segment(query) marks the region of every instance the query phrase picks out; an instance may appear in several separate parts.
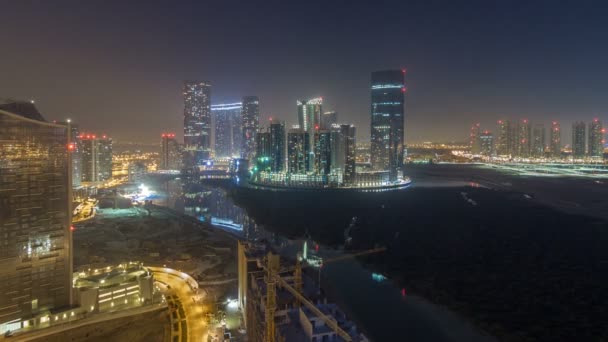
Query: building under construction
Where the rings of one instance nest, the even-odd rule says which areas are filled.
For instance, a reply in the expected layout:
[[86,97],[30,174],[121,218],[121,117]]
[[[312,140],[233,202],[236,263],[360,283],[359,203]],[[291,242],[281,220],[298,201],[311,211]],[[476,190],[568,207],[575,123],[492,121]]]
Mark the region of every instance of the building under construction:
[[238,242],[238,277],[239,283],[238,294],[239,305],[242,311],[249,341],[258,342],[295,342],[304,341],[311,342],[334,341],[369,341],[366,337],[359,333],[354,323],[348,319],[336,304],[327,303],[327,299],[322,296],[315,284],[302,274],[302,267],[299,261],[291,264],[281,264],[278,255],[272,253],[266,245]]

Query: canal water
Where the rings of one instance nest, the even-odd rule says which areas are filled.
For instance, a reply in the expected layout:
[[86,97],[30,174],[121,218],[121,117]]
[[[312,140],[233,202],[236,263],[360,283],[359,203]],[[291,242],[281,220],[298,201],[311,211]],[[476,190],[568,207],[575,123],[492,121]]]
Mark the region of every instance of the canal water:
[[[480,331],[455,313],[415,295],[409,294],[406,289],[397,287],[390,279],[386,279],[383,275],[375,274],[355,260],[345,260],[323,266],[321,277],[322,287],[332,300],[341,306],[366,334],[372,341],[420,341],[443,342],[462,341],[483,342],[496,340]],[[212,186],[184,185],[181,180],[174,180],[151,186],[161,195],[155,202],[160,205],[164,205],[212,224],[216,227],[230,232],[244,239],[267,239],[283,254],[293,259],[302,246],[302,239],[288,239],[281,232],[281,227],[270,227],[258,224],[256,218],[249,216],[247,209],[236,205],[224,189]],[[342,253],[334,248],[320,245],[318,253],[322,256],[334,256]],[[293,235],[291,231],[284,234]]]

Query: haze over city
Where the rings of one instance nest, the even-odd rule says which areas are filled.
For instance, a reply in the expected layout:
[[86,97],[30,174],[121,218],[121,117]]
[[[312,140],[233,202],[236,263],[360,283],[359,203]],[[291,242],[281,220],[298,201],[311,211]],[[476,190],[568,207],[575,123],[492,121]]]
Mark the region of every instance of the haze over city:
[[297,3],[293,2],[254,3],[250,2],[148,2],[144,5],[136,2],[104,1],[93,2],[69,1],[56,2],[12,1],[3,4],[3,12],[7,14],[0,37],[5,47],[0,65],[3,78],[12,81],[0,84],[0,95],[22,99],[34,99],[41,110],[51,119],[62,120],[69,116],[85,128],[91,128],[112,135],[115,140],[156,143],[159,131],[174,131],[180,139],[183,113],[182,86],[186,79],[202,79],[212,84],[212,103],[239,101],[243,95],[256,94],[260,99],[261,123],[272,117],[295,123],[297,99],[323,96],[325,108],[338,111],[341,121],[355,123],[359,140],[369,140],[370,72],[386,68],[407,68],[406,120],[405,137],[407,143],[426,141],[466,141],[468,128],[475,121],[494,131],[498,119],[527,119],[547,124],[553,120],[562,122],[565,143],[569,143],[571,120],[605,119],[608,108],[604,87],[607,71],[604,64],[608,49],[604,43],[606,9],[591,2],[520,1],[505,3],[475,1],[463,3],[439,2],[429,6],[423,1],[388,1],[356,3],[346,1]]

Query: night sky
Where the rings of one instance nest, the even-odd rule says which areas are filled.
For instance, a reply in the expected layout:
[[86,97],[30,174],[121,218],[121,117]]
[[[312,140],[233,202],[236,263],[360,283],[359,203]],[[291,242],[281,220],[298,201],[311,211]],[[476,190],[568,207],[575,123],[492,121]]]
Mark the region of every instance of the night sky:
[[339,111],[339,121],[355,123],[360,140],[369,140],[370,71],[392,68],[407,68],[406,142],[466,140],[471,123],[480,121],[484,127],[495,131],[495,122],[502,117],[525,118],[548,125],[552,119],[560,120],[564,129],[563,142],[570,143],[570,121],[597,118],[608,121],[608,8],[604,2],[526,1],[482,1],[459,4],[455,1],[372,1],[356,4],[352,1],[106,1],[42,1],[8,0],[0,2],[2,13],[0,68],[0,96],[34,100],[48,120],[70,117],[86,130],[109,134],[118,141],[158,142],[161,131],[173,131],[181,137],[183,120],[182,81],[189,78],[212,82],[212,103],[239,101],[242,95],[259,95],[263,122],[270,116],[296,124],[296,99],[323,95],[326,109]]

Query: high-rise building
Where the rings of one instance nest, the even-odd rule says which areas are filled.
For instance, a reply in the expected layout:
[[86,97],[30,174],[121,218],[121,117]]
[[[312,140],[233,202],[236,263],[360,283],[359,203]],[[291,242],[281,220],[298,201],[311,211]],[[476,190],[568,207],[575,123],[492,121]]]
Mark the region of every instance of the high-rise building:
[[59,122],[60,125],[71,126],[71,131],[70,138],[71,136],[70,146],[72,166],[72,185],[75,189],[81,186],[82,167],[82,150],[78,125],[71,123],[67,122]]
[[403,165],[404,149],[404,98],[405,92],[404,71],[400,70],[387,70],[381,71],[373,72],[371,76],[371,160],[372,168],[376,170],[389,170],[389,180],[394,181],[397,177],[398,169]]
[[308,133],[299,129],[293,129],[288,132],[287,137],[288,150],[287,154],[288,158],[288,172],[294,174],[306,174],[310,167],[309,165],[310,149]]
[[605,130],[603,130],[601,121],[597,117],[591,122],[589,123],[588,144],[588,155],[591,157],[603,157],[603,151],[605,142],[604,137]]
[[175,134],[171,133],[162,133],[161,136],[161,146],[160,159],[159,170],[180,170],[183,158],[181,151],[181,147],[175,138]]
[[514,157],[520,155],[520,130],[518,126],[511,121],[507,119],[508,120],[498,120],[499,132],[498,141],[496,145],[496,152],[498,155]]
[[256,161],[255,165],[259,167],[259,171],[271,171],[271,163],[270,161],[272,148],[271,141],[271,136],[270,132],[263,132],[261,131],[256,133],[255,139],[256,145],[255,155]]
[[341,134],[343,134],[345,138],[344,151],[344,163],[343,182],[346,184],[351,184],[354,182],[356,173],[356,130],[355,126],[351,125],[341,125],[340,128]]
[[321,117],[320,129],[323,130],[329,130],[331,129],[333,125],[337,124],[337,112],[335,111],[326,111],[328,112],[323,113]]
[[210,83],[198,81],[185,81],[183,90],[184,100],[184,165],[189,168],[202,164],[204,160],[209,158],[211,147],[211,110],[210,105],[211,87]]
[[[242,109],[241,122],[242,126],[241,151],[241,157],[247,159],[253,159],[257,147],[256,138],[259,127],[259,101],[257,96],[244,96],[242,102]],[[254,163],[250,163],[252,166]]]
[[576,158],[581,158],[585,156],[586,148],[586,128],[584,122],[577,121],[573,123],[572,130],[572,156]]
[[480,133],[479,138],[479,153],[485,156],[493,156],[495,152],[494,147],[494,138],[492,133],[488,131],[484,131],[483,133]]
[[474,154],[478,154],[481,152],[480,141],[480,125],[481,124],[477,123],[471,127],[469,141],[469,145],[471,149],[471,153]]
[[72,238],[70,226],[71,214],[71,166],[69,153],[73,148],[69,137],[70,129],[65,126],[46,122],[32,103],[8,101],[0,103],[0,328],[2,334],[6,331],[39,324],[41,320],[34,317],[39,314],[71,305],[72,283]]
[[82,174],[81,178],[82,182],[101,182],[111,179],[112,175],[112,139],[104,135],[98,137],[96,134],[81,134],[79,137],[81,142],[82,152],[81,156],[82,160]]
[[517,147],[516,151],[518,151],[517,156],[522,157],[529,157],[531,150],[531,129],[530,122],[526,119],[524,119],[519,122],[518,130],[519,134],[518,133]]
[[286,136],[285,126],[284,122],[274,122],[270,124],[270,130],[271,152],[270,156],[271,160],[271,172],[280,172],[285,171],[286,155],[286,146],[285,142]]
[[236,156],[240,156],[241,142],[242,137],[241,126],[242,103],[230,103],[226,104],[211,105],[211,111],[215,120],[215,156],[219,158]]
[[321,96],[317,98],[313,98],[306,101],[297,100],[298,114],[298,122],[300,129],[308,133],[309,141],[311,148],[309,159],[310,159],[310,167],[309,171],[313,171],[315,163],[314,159],[315,157],[315,130],[320,128],[320,123],[322,112],[322,104],[323,100]]
[[555,121],[552,122],[551,133],[551,140],[550,151],[553,157],[557,157],[561,156],[561,128],[559,123]]
[[546,143],[545,142],[545,129],[543,124],[535,124],[532,129],[531,150],[531,155],[534,157],[544,157]]
[[324,130],[316,130],[315,135],[315,172],[321,174],[329,174],[331,171],[331,138],[330,131]]

